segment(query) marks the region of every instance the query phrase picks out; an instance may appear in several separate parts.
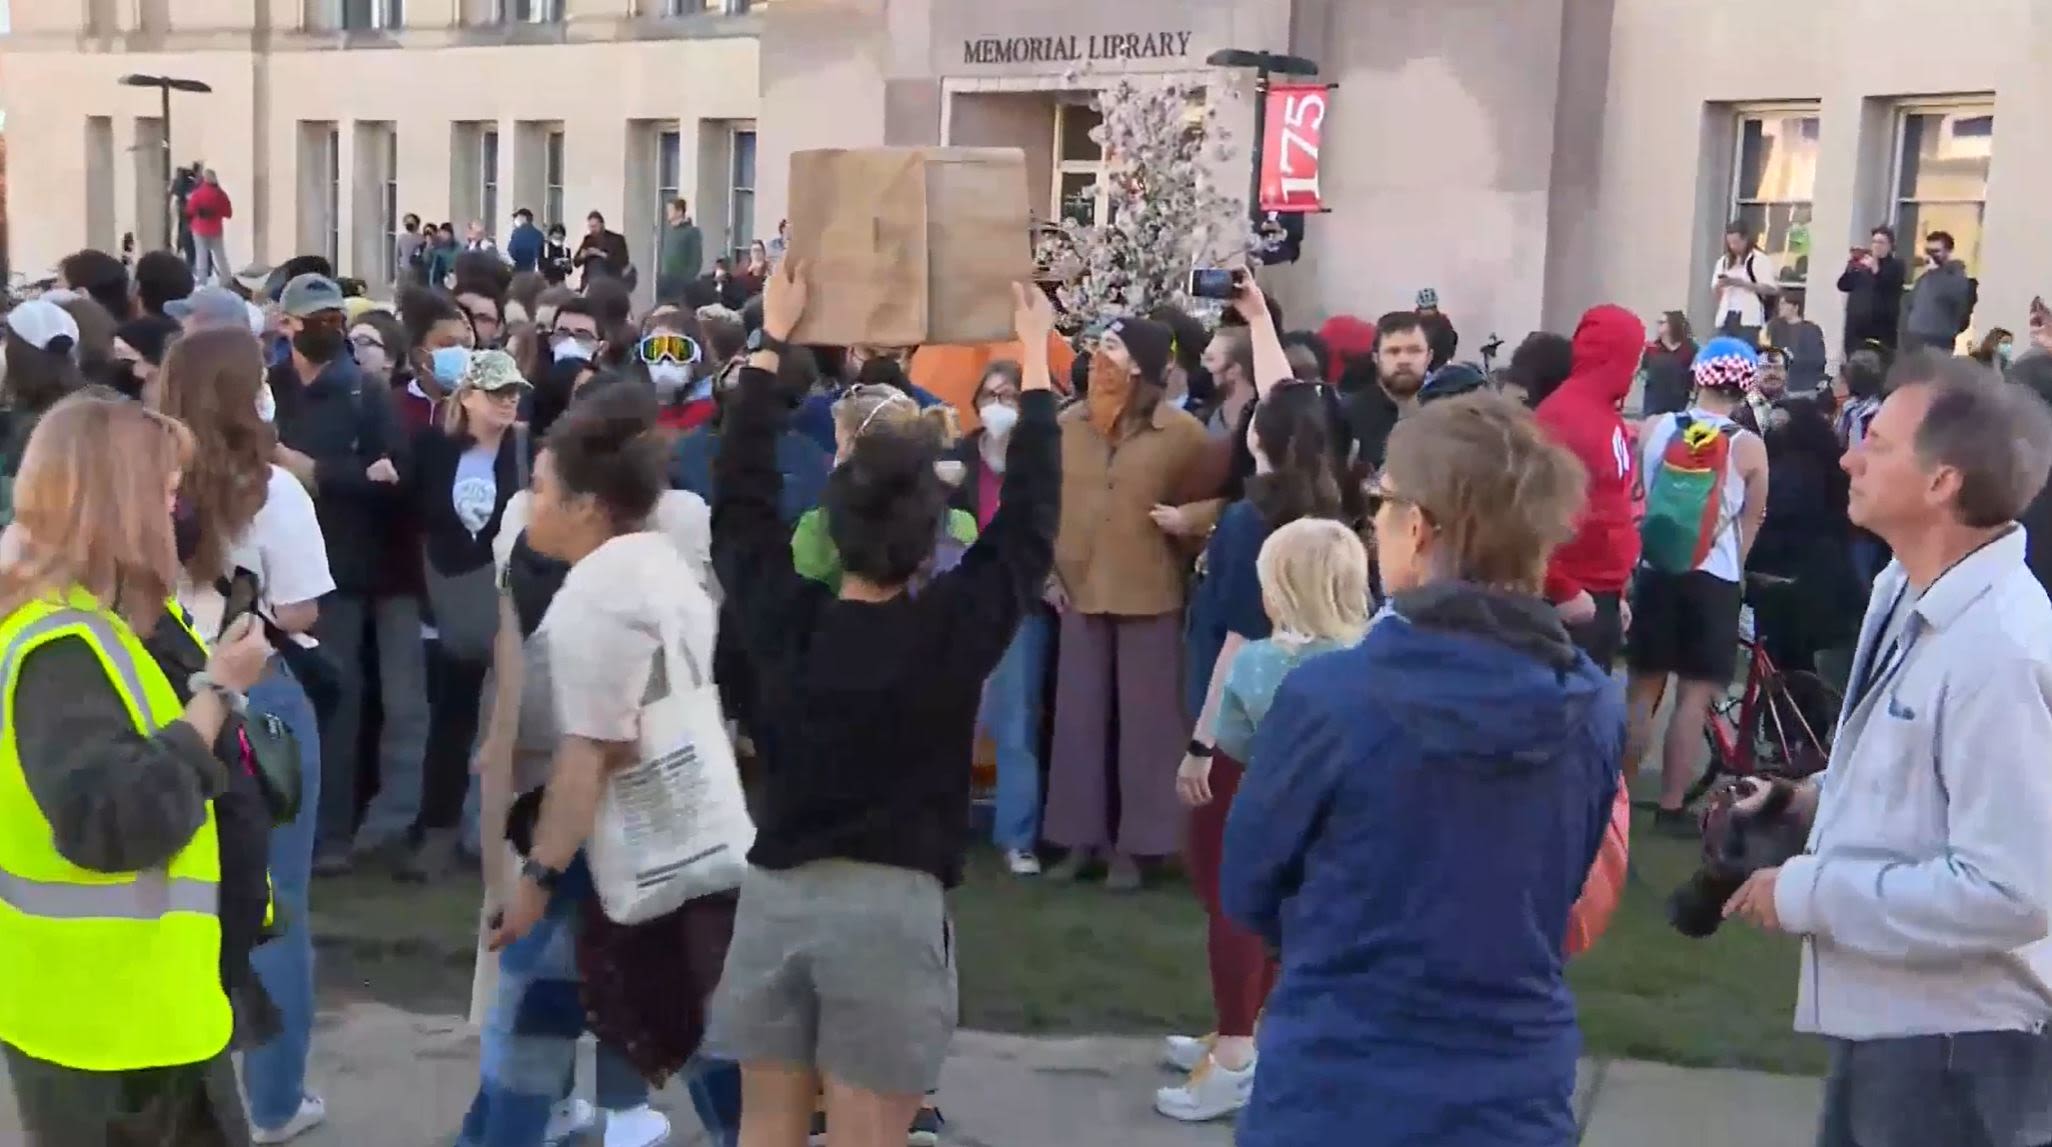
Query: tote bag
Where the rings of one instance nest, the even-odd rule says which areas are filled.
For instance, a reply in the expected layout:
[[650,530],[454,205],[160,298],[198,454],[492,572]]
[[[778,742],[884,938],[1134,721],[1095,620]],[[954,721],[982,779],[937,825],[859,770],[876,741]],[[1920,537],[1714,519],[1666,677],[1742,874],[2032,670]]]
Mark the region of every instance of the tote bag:
[[605,916],[619,924],[641,923],[669,913],[692,899],[733,890],[739,886],[755,836],[708,658],[703,665],[691,653],[677,623],[683,614],[674,611],[662,620],[661,644],[641,711],[637,761],[608,775],[587,855]]

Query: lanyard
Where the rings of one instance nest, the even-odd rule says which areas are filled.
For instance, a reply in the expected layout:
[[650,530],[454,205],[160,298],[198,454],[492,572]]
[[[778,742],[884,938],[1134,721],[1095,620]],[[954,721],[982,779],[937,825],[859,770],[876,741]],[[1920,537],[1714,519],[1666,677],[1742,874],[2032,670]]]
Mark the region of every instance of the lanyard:
[[[1847,703],[1846,713],[1855,712],[1873,689],[1884,682],[1897,670],[1905,659],[1919,632],[1919,618],[1913,614],[1904,620],[1900,629],[1879,656],[1869,659],[1863,666]],[[1892,626],[1901,607],[1908,588],[1906,584],[1898,593],[1887,614],[1883,626]]]

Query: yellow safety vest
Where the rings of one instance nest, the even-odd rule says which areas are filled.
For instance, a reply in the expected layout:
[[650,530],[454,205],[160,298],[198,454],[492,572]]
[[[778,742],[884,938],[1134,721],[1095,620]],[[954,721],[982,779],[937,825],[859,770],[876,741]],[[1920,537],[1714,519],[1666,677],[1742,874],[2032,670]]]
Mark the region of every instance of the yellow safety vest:
[[221,984],[220,857],[213,809],[193,838],[164,868],[136,873],[98,873],[71,864],[54,847],[52,828],[27,787],[16,744],[15,702],[20,665],[29,652],[55,639],[80,638],[93,650],[140,733],[151,735],[183,712],[176,692],[131,628],[81,590],[57,600],[32,600],[0,620],[0,874],[0,1040],[37,1059],[80,1070],[118,1071],[203,1063],[225,1049],[232,1033],[232,1011]]

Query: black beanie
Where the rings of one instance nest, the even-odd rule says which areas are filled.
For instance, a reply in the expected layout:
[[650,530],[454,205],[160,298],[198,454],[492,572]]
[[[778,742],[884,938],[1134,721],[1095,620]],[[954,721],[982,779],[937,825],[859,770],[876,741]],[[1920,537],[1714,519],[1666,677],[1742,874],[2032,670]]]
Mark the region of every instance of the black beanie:
[[1174,333],[1167,325],[1140,317],[1127,317],[1114,321],[1105,332],[1119,337],[1145,381],[1158,385],[1162,383],[1174,349]]

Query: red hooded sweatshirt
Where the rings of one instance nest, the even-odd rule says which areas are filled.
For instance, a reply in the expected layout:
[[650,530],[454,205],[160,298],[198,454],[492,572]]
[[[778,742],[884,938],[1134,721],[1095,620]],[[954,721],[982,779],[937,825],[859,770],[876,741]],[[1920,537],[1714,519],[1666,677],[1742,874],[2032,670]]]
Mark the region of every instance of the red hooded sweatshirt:
[[1573,369],[1569,377],[1536,410],[1538,420],[1550,435],[1579,458],[1588,474],[1587,498],[1574,536],[1554,553],[1546,575],[1545,596],[1557,605],[1583,592],[1621,592],[1640,557],[1640,539],[1632,508],[1635,455],[1619,406],[1632,386],[1646,339],[1644,324],[1632,312],[1611,304],[1590,309],[1581,320],[1573,340]]

